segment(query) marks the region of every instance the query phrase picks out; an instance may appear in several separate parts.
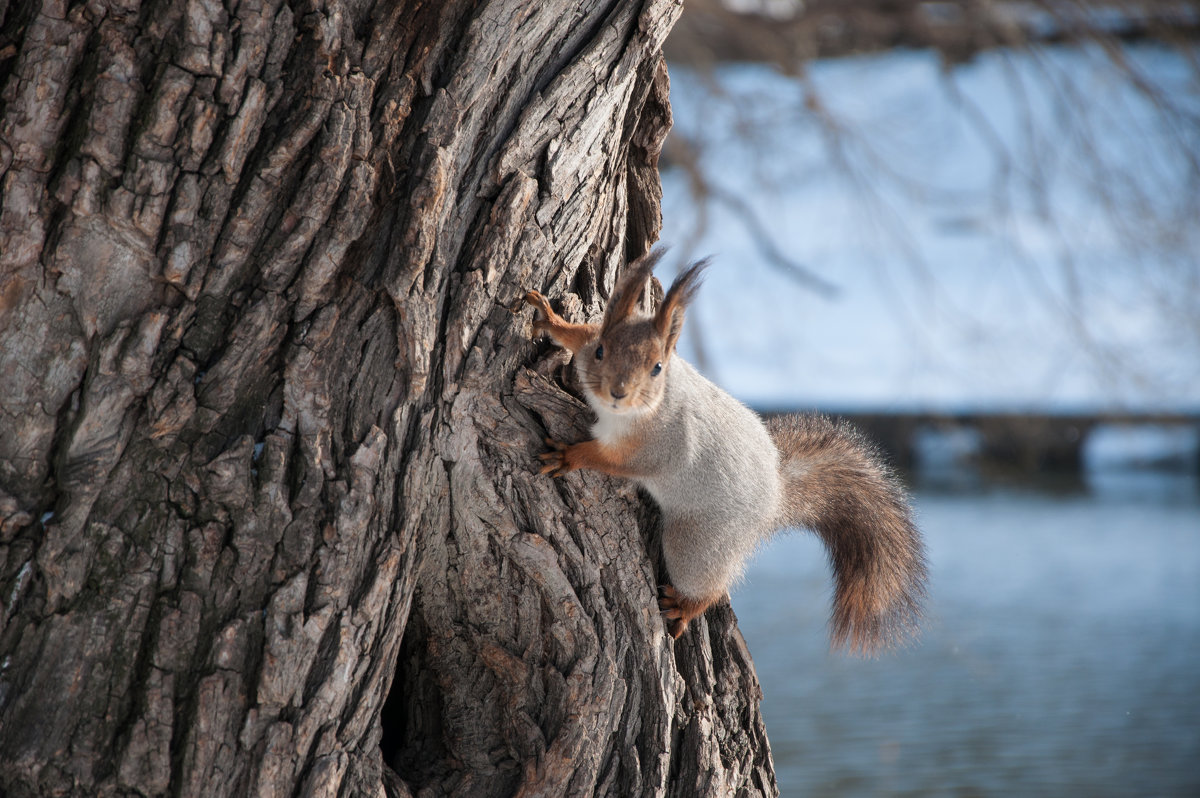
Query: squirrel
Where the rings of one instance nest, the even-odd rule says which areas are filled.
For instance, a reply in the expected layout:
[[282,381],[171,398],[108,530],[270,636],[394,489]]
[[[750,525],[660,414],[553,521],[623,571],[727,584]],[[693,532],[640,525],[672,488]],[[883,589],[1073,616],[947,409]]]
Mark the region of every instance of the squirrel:
[[547,437],[541,472],[557,478],[581,467],[632,480],[647,491],[660,508],[664,524],[662,547],[670,583],[659,587],[658,603],[670,634],[678,639],[691,621],[726,595],[756,548],[781,528],[802,527],[814,531],[826,545],[835,580],[831,627],[832,645],[869,655],[908,636],[919,616],[927,578],[922,537],[914,524],[905,491],[868,441],[852,427],[816,414],[795,414],[762,421],[759,416],[707,379],[674,352],[688,306],[696,294],[707,260],[696,262],[678,276],[651,317],[638,312],[639,301],[663,250],[658,248],[629,265],[616,284],[600,324],[573,324],[561,318],[538,291],[528,291],[524,300],[539,310],[533,325],[535,337],[544,332],[571,354],[586,399],[596,417],[590,440],[568,445]]

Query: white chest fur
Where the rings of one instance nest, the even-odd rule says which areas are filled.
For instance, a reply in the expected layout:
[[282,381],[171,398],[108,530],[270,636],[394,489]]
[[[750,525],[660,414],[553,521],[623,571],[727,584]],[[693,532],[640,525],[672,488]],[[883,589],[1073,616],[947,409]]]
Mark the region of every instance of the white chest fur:
[[592,428],[592,434],[595,439],[608,446],[613,446],[626,437],[630,430],[632,419],[629,415],[619,415],[593,407],[597,419]]

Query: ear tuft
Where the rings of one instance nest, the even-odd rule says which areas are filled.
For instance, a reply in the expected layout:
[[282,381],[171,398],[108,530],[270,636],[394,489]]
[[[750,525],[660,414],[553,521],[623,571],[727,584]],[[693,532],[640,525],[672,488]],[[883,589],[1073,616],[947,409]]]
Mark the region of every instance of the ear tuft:
[[676,278],[665,296],[654,318],[654,324],[660,335],[666,340],[666,352],[672,351],[682,329],[686,307],[691,303],[700,286],[703,273],[710,263],[710,259],[706,258],[691,265]]
[[628,318],[635,310],[643,292],[644,287],[652,273],[654,268],[665,253],[666,248],[658,247],[627,266],[619,278],[609,301],[602,327],[602,333],[610,329],[614,325]]

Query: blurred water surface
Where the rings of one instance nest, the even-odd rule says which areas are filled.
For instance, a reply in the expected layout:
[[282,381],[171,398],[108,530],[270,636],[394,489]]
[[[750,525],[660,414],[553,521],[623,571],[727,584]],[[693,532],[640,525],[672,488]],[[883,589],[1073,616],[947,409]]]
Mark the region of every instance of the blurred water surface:
[[918,489],[913,502],[929,546],[931,581],[928,620],[919,644],[868,662],[829,652],[826,625],[830,586],[822,548],[810,534],[784,534],[755,560],[732,600],[764,690],[763,711],[784,796],[1196,796],[1200,795],[1200,492],[1196,475],[1106,474],[1073,485],[957,492]]

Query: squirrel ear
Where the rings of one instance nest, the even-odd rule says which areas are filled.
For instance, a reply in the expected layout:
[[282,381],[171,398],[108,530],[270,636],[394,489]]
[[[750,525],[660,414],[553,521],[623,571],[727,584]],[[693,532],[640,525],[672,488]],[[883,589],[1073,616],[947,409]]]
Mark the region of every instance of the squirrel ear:
[[669,353],[673,350],[682,328],[686,308],[693,299],[700,285],[701,276],[710,263],[708,257],[693,264],[676,278],[664,298],[654,317],[653,323],[658,332],[665,340],[665,351]]
[[614,325],[628,318],[637,306],[643,292],[644,287],[654,268],[665,252],[665,248],[659,248],[644,255],[626,268],[619,278],[609,301],[602,326],[602,333],[608,331]]

